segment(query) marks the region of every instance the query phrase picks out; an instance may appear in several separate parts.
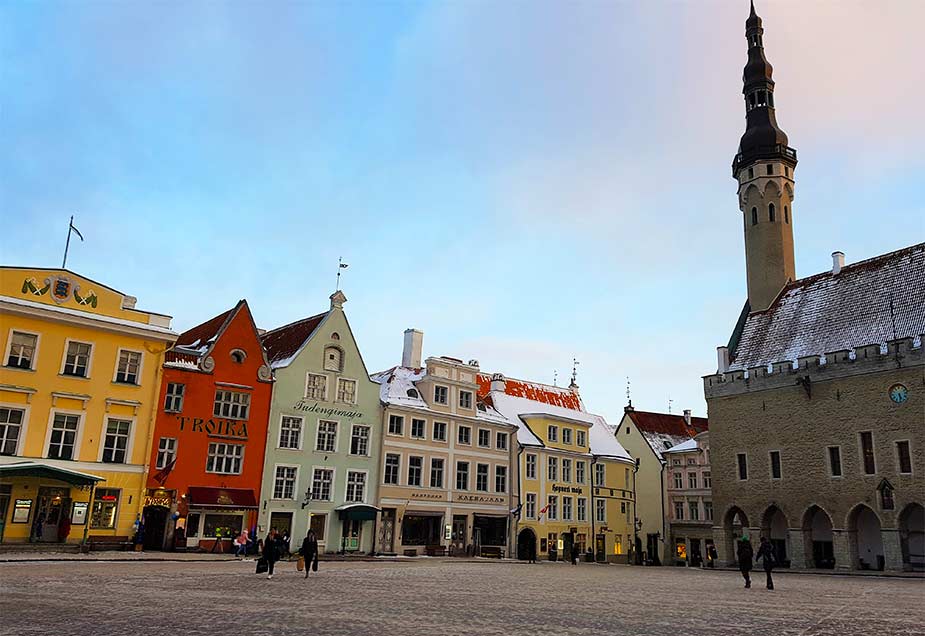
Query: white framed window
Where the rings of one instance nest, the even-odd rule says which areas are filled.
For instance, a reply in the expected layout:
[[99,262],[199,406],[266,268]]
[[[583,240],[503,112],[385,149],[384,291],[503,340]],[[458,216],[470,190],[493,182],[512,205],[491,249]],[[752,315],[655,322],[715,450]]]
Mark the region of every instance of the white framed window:
[[352,427],[350,454],[357,456],[369,456],[369,444],[370,428],[364,425],[354,424]]
[[80,416],[75,414],[55,413],[53,419],[48,447],[47,458],[71,460],[76,459],[76,444],[80,423]]
[[354,404],[356,403],[356,390],[357,384],[355,380],[343,378],[338,378],[337,385],[337,401],[345,403]]
[[244,445],[240,444],[222,443],[210,443],[208,449],[206,472],[222,474],[241,474],[244,449]]
[[562,481],[567,483],[571,482],[572,474],[572,460],[568,458],[563,458],[561,463],[562,473]]
[[15,330],[11,330],[6,358],[6,366],[20,369],[33,370],[36,358],[36,353],[38,345],[38,334]]
[[496,437],[496,450],[508,450],[508,433],[504,432],[497,432]]
[[699,503],[696,501],[688,501],[689,516],[690,520],[696,521],[700,521],[700,514]]
[[126,463],[130,438],[131,428],[132,421],[109,418],[106,423],[101,460],[104,463]]
[[478,446],[484,448],[490,448],[491,444],[491,434],[490,430],[486,429],[478,429]]
[[18,455],[19,442],[22,437],[23,424],[25,419],[25,410],[8,407],[0,407],[0,455]]
[[472,391],[459,390],[459,408],[470,409],[472,408]]
[[119,489],[97,488],[95,491],[91,510],[90,521],[90,527],[96,529],[108,529],[115,528],[118,517],[118,511],[121,492]]
[[437,458],[431,457],[430,488],[443,488],[444,478],[444,465],[445,463],[443,458]]
[[226,390],[216,390],[213,412],[214,416],[237,420],[247,420],[250,401],[250,394],[242,392]]
[[537,497],[536,493],[526,493],[525,498],[525,517],[528,519],[536,519],[536,505]]
[[138,351],[120,349],[114,377],[114,381],[118,383],[137,385],[140,383],[140,379],[142,362],[142,353]]
[[347,480],[345,502],[357,503],[365,501],[367,473],[364,471],[354,471],[352,470],[347,472]]
[[476,481],[476,491],[488,492],[489,469],[489,465],[480,463],[477,464]]
[[442,405],[448,405],[448,387],[445,386],[435,385],[434,390],[434,403]]
[[322,374],[306,373],[306,381],[305,398],[322,401],[326,401],[327,385],[327,376]]
[[64,375],[76,377],[89,377],[92,352],[92,345],[88,343],[68,340],[67,342],[64,360],[61,373]]
[[587,521],[587,499],[583,497],[579,497],[577,500],[577,521],[582,522]]
[[433,440],[443,442],[447,441],[447,423],[445,422],[433,421]]
[[457,461],[456,466],[456,490],[468,490],[469,462]]
[[580,484],[584,484],[586,477],[586,465],[585,461],[579,460],[576,463],[576,482]]
[[606,500],[602,499],[595,499],[596,513],[596,521],[599,523],[606,523]]
[[582,430],[576,430],[576,445],[580,447],[586,447],[586,432]]
[[343,353],[338,347],[330,346],[325,348],[324,352],[323,367],[325,371],[341,372],[343,369]]
[[562,428],[562,444],[572,445],[572,439],[573,429],[569,428]]
[[426,435],[426,421],[422,419],[412,418],[411,423],[410,434],[411,438],[424,439]]
[[595,486],[604,486],[606,481],[606,468],[605,464],[597,463],[595,466]]
[[175,460],[177,452],[177,438],[160,437],[158,444],[158,449],[156,463],[156,468],[161,469],[165,468]]
[[458,428],[458,443],[464,445],[471,445],[471,428],[468,426],[464,426],[460,425]]
[[168,383],[166,388],[164,408],[165,412],[182,412],[185,392],[185,384],[179,383]]
[[554,425],[549,425],[547,432],[548,441],[553,443],[558,442],[558,426]]
[[298,470],[298,466],[280,465],[275,466],[275,474],[273,495],[273,499],[294,500],[296,496],[296,489]]
[[676,471],[673,475],[673,484],[675,489],[683,489],[683,478],[682,473]]
[[547,520],[558,520],[558,497],[555,495],[549,495],[547,501]]
[[408,477],[407,486],[422,486],[423,457],[419,456],[409,456],[408,461]]
[[319,420],[316,442],[316,451],[332,453],[336,452],[338,423],[335,421]]
[[285,416],[281,416],[281,421],[278,448],[296,450],[301,449],[302,445],[303,417]]
[[503,493],[507,492],[507,467],[502,465],[496,465],[495,470],[495,493]]
[[525,457],[525,475],[527,479],[537,479],[537,455],[528,453]]
[[684,520],[684,507],[683,502],[678,501],[674,503],[675,515],[675,520]]
[[322,501],[332,501],[334,470],[330,468],[314,468],[312,486],[312,499]]
[[572,506],[573,498],[568,496],[563,496],[562,501],[562,521],[572,521]]
[[391,414],[389,417],[388,433],[392,435],[403,435],[403,426],[404,418],[403,416]]
[[385,457],[383,483],[387,485],[399,485],[400,463],[400,455],[391,453],[387,453]]
[[550,481],[558,481],[558,457],[548,457],[548,462],[547,479]]

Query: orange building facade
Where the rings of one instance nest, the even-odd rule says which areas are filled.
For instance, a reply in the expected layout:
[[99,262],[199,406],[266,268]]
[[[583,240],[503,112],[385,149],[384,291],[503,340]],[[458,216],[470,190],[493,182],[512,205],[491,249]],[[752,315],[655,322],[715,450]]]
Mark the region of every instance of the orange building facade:
[[269,409],[273,382],[270,368],[248,305],[243,299],[233,308],[181,334],[174,347],[166,353],[148,475],[147,490],[143,508],[144,544],[147,549],[172,549],[195,548],[217,551],[232,550],[231,539],[243,530],[255,526],[266,446]]

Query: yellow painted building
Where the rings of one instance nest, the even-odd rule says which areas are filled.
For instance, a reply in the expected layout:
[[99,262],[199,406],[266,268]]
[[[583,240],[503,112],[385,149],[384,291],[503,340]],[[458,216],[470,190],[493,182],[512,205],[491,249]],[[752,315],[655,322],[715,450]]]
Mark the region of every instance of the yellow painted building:
[[147,466],[164,352],[176,338],[169,316],[135,309],[135,298],[64,269],[0,267],[0,350],[3,356],[0,368],[0,542],[79,542],[85,537],[131,537],[144,500]]

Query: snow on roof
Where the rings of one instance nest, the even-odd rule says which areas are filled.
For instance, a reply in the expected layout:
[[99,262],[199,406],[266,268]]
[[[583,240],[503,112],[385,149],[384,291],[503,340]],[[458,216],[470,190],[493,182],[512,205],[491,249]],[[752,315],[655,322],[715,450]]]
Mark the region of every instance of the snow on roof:
[[882,344],[895,339],[921,336],[925,330],[925,242],[843,267],[837,275],[829,271],[794,281],[786,286],[769,309],[747,315],[738,339],[733,334],[730,370],[744,370],[777,362],[794,361],[801,357],[843,351],[870,344]]
[[695,439],[691,438],[672,447],[664,451],[664,453],[676,453],[687,452],[697,450],[697,443]]
[[0,296],[0,302],[48,311],[55,313],[108,324],[139,329],[166,336],[173,337],[177,335],[174,331],[166,327],[162,327],[137,321],[116,318],[99,314],[95,314],[63,307],[59,307],[8,296]]
[[[536,382],[526,381],[505,377],[505,393],[515,397],[519,397],[565,408],[576,410],[584,410],[579,394],[575,391],[566,387],[559,387]],[[491,374],[481,374],[476,375],[479,386],[479,395],[485,396],[490,392]]]
[[699,433],[708,430],[708,418],[696,417],[691,417],[689,424],[683,415],[641,411],[634,409],[625,411],[626,416],[632,421],[643,436],[655,454],[659,457],[667,450],[692,438]]
[[266,349],[268,361],[273,369],[288,366],[317,328],[330,312],[327,311],[266,332],[261,339],[262,343]]
[[187,349],[199,349],[201,354],[208,349],[208,345],[212,343],[219,334],[228,319],[243,301],[239,301],[238,305],[212,318],[181,333],[178,338],[175,346]]

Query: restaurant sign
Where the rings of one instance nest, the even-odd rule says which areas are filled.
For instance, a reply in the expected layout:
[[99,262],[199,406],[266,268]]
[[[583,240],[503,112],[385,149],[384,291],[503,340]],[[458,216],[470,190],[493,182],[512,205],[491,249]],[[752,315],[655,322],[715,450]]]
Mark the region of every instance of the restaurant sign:
[[201,432],[213,437],[224,437],[247,440],[248,436],[247,426],[247,422],[243,421],[223,419],[207,419],[183,416],[175,416],[179,423],[180,431],[184,431],[188,427],[191,432]]
[[321,416],[343,418],[350,419],[361,418],[362,414],[360,411],[323,406],[316,401],[313,402],[300,399],[296,404],[292,406],[292,410],[300,412],[317,414]]
[[582,494],[584,490],[580,487],[571,486],[553,485],[552,487],[552,491],[558,493],[567,493]]
[[499,504],[504,503],[506,499],[505,497],[497,496],[487,496],[464,494],[459,494],[456,498],[457,501],[462,502],[480,503]]

